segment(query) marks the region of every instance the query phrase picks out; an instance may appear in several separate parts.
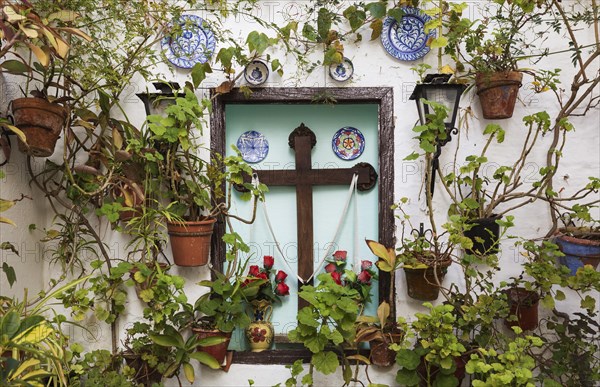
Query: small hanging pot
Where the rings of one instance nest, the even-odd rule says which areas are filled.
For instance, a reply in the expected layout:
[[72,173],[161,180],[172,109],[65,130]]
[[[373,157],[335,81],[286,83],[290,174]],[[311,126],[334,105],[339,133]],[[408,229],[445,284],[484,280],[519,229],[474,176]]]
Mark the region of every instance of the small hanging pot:
[[370,358],[373,365],[381,367],[387,367],[392,366],[395,362],[396,352],[388,347],[393,343],[399,343],[404,336],[404,332],[396,330],[392,333],[387,333],[383,334],[383,340],[376,339],[370,340]]
[[504,119],[512,117],[515,105],[518,95],[518,91],[522,84],[523,73],[515,71],[505,71],[507,72],[485,73],[477,73],[475,80],[484,118],[487,119]]
[[[560,250],[565,256],[559,258],[560,263],[568,267],[571,275],[576,275],[578,269],[586,265],[591,265],[595,270],[600,262],[600,233],[591,231],[587,232],[579,229],[571,228],[567,228],[559,230],[554,240]],[[567,233],[572,235],[566,235]]]
[[207,353],[215,358],[219,364],[223,364],[225,360],[232,333],[230,332],[222,332],[218,330],[209,330],[197,327],[193,327],[192,330],[197,336],[200,340],[201,339],[212,337],[224,337],[225,341],[221,343],[215,345],[209,346],[198,346],[197,349],[198,351]]
[[522,287],[515,287],[507,290],[506,292],[510,309],[510,316],[516,316],[517,320],[515,321],[504,320],[507,327],[519,326],[522,330],[534,330],[538,325],[538,313],[539,297],[538,293],[526,289]]
[[405,267],[404,270],[407,286],[407,290],[409,297],[423,301],[429,301],[436,300],[439,295],[439,287],[436,283],[436,276],[440,283],[442,282],[452,261],[450,258],[446,260],[438,263],[434,266],[430,266],[426,268],[411,268]]
[[494,214],[490,217],[471,220],[466,222],[472,224],[472,227],[468,230],[464,230],[464,235],[473,241],[473,248],[464,250],[469,254],[485,255],[498,253],[499,249],[500,226],[496,222],[496,220],[500,219],[500,216]]
[[186,222],[167,222],[167,226],[174,263],[179,266],[191,267],[198,266],[203,266],[207,264],[209,260],[210,245],[213,232],[214,224],[216,221],[215,217],[204,221]]

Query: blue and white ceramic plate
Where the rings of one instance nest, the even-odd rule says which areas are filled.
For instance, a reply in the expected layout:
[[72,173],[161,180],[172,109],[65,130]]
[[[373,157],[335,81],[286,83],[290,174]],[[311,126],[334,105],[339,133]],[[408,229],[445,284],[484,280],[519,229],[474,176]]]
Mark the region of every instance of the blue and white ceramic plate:
[[254,60],[246,66],[244,73],[244,77],[248,83],[256,86],[265,83],[269,75],[269,71],[268,67],[266,63],[260,60]]
[[348,58],[344,57],[342,62],[339,64],[332,64],[329,69],[329,73],[332,79],[339,82],[343,82],[348,80],[352,77],[354,70],[353,63]]
[[364,152],[365,144],[365,139],[362,133],[358,129],[351,127],[343,127],[334,134],[332,141],[332,147],[333,151],[340,159],[347,160],[353,160],[359,157]]
[[403,7],[404,15],[400,24],[392,17],[387,17],[384,22],[381,35],[381,41],[386,51],[395,58],[406,61],[414,61],[426,55],[431,49],[426,44],[429,38],[436,38],[436,33],[435,29],[430,30],[427,34],[424,30],[425,23],[431,19],[430,17],[417,8],[411,7]]
[[[178,67],[187,69],[191,68],[197,63],[206,63],[216,48],[216,40],[212,31],[208,28],[203,26],[203,19],[194,15],[182,15],[174,24],[181,26],[181,30],[176,32],[171,36],[165,36],[162,40],[161,44],[167,59],[174,65]],[[173,23],[170,27],[173,28]]]
[[257,163],[265,159],[269,150],[269,145],[267,139],[262,133],[255,131],[247,131],[240,135],[237,141],[237,148],[240,150],[243,160],[249,163]]

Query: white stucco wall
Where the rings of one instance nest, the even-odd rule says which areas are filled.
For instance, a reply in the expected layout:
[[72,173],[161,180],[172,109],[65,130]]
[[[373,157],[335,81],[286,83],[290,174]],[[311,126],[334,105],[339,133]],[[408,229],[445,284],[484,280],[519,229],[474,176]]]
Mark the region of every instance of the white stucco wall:
[[[318,68],[311,74],[295,73],[295,62],[286,62],[284,76],[270,75],[266,87],[394,87],[395,133],[395,188],[393,194],[395,198],[408,197],[411,201],[407,208],[416,223],[426,217],[424,199],[421,190],[423,171],[421,161],[403,161],[403,158],[419,147],[411,130],[417,119],[414,101],[407,101],[417,79],[409,68],[420,62],[401,62],[388,55],[378,39],[370,43],[368,30],[364,35],[365,41],[355,45],[350,42],[345,43],[345,56],[351,59],[354,65],[354,75],[351,81],[344,83],[335,82],[328,76],[328,69]],[[28,231],[28,225],[35,222],[40,230],[51,225],[53,216],[38,189],[29,186],[25,157],[14,149],[10,164],[3,168],[7,176],[0,183],[0,198],[17,198],[22,193],[31,197],[32,201],[25,200],[2,215],[12,219],[19,225],[15,228],[0,224],[1,239],[11,241],[21,250],[21,259],[6,251],[0,251],[0,259],[14,265],[17,272],[17,284],[11,289],[0,274],[0,292],[4,295],[22,295],[22,288],[27,287],[32,295],[57,276],[57,269],[40,262],[42,245],[38,242],[42,233]],[[600,176],[600,108],[589,110],[586,117],[573,117],[576,132],[571,133],[556,181],[556,189],[568,194],[584,184],[588,176]],[[515,158],[526,133],[521,120],[523,116],[546,109],[553,117],[559,107],[551,94],[534,95],[531,90],[531,78],[526,74],[514,118],[499,122],[506,131],[506,140],[488,154],[491,163],[510,164]],[[289,376],[289,371],[282,366],[234,365],[228,373],[200,368],[196,385],[235,386],[247,385],[247,379],[253,379],[259,386],[283,383]],[[509,234],[524,237],[538,237],[544,235],[551,223],[545,204],[537,203],[514,212],[516,225]],[[304,2],[264,1],[257,4],[263,17],[276,22],[293,19],[302,21],[302,15],[297,14]],[[464,160],[464,155],[477,153],[483,144],[482,128],[488,123],[482,119],[475,119],[470,122],[468,131],[461,129],[460,138],[459,160]],[[499,264],[503,268],[498,277],[498,282],[520,273],[523,259],[511,241],[503,241]],[[85,323],[96,337],[75,328],[73,333],[90,348],[110,347],[110,328],[91,319]],[[124,97],[123,104],[133,123],[141,126],[145,116],[142,103],[133,95],[148,87],[140,80]],[[407,297],[403,275],[399,272],[397,276],[397,313],[409,319],[415,312],[424,310],[420,303]],[[569,91],[573,68],[568,53],[547,58],[536,66],[562,69],[563,88]],[[201,289],[194,283],[209,276],[207,268],[175,268],[174,273],[184,276],[188,282],[189,298],[195,300]],[[125,239],[111,231],[104,221],[97,228],[117,257],[124,257]],[[261,27],[246,17],[237,17],[225,25],[243,42],[247,32]],[[126,326],[140,316],[140,303],[132,292],[127,312],[120,320],[121,337]],[[544,138],[530,159],[527,172],[536,173],[545,163],[544,145],[551,143],[551,138]],[[449,201],[439,188],[434,198],[437,223],[441,224],[445,219]],[[394,384],[395,368],[388,370],[368,370],[372,381],[380,383]],[[171,75],[166,65],[156,70],[170,80],[184,83],[188,75],[187,71],[177,70]],[[459,139],[453,139],[444,149],[440,160],[442,167],[451,162]],[[472,93],[464,98],[461,107],[471,105],[476,117],[482,117],[478,99]],[[444,283],[462,283],[457,265],[451,267]],[[315,385],[337,385],[342,378],[338,375],[318,378]],[[220,73],[214,72],[205,83],[206,88],[217,86],[223,79]],[[547,40],[551,49],[562,49],[568,47],[565,38]],[[558,303],[560,310],[572,312],[577,309],[577,304],[565,302]],[[431,52],[423,61],[436,67],[436,59]],[[471,2],[469,12],[477,5],[482,2]],[[8,99],[4,98],[1,108],[6,109]],[[312,56],[318,60],[322,53],[316,52]],[[600,304],[600,295],[596,293],[594,297]],[[525,61],[522,67],[530,67]],[[166,385],[178,385],[175,381]],[[583,35],[589,31],[578,31]]]

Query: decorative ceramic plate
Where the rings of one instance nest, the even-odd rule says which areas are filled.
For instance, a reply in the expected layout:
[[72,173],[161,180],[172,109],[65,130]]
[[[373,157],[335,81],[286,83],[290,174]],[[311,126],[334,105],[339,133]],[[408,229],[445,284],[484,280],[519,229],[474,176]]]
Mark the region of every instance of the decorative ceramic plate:
[[381,41],[386,51],[395,58],[406,61],[413,61],[426,55],[431,50],[426,44],[429,38],[436,38],[436,33],[435,29],[430,30],[427,34],[424,30],[425,23],[431,19],[430,17],[417,8],[409,7],[403,7],[404,15],[400,24],[392,17],[387,17],[384,22],[381,35]]
[[351,127],[343,127],[334,134],[332,141],[332,148],[334,153],[340,158],[344,160],[353,160],[359,157],[364,152],[365,144],[365,139],[362,133],[358,129]]
[[255,131],[247,131],[240,135],[237,142],[237,146],[241,153],[243,160],[249,163],[257,163],[265,159],[269,150],[269,145],[266,137],[262,133]]
[[203,27],[203,19],[194,15],[183,15],[174,23],[181,26],[181,30],[176,32],[173,36],[165,36],[162,40],[161,44],[167,59],[175,66],[188,69],[193,67],[197,63],[206,63],[215,50],[216,46],[216,41],[213,32],[206,27]]
[[268,67],[266,63],[260,60],[254,60],[245,67],[244,76],[247,82],[253,85],[260,85],[266,82],[269,75],[269,71]]
[[336,81],[343,82],[349,80],[352,76],[354,71],[353,64],[348,58],[344,57],[342,62],[339,64],[332,64],[329,69],[329,73],[332,79]]

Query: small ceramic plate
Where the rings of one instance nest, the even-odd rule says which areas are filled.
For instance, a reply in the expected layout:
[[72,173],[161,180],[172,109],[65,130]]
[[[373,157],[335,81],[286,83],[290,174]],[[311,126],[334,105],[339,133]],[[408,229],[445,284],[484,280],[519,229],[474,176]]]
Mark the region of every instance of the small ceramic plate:
[[268,67],[266,63],[260,60],[254,60],[246,66],[244,73],[244,77],[249,84],[257,86],[265,83],[269,75],[269,71]]
[[436,37],[436,30],[432,29],[426,34],[424,30],[425,23],[431,19],[430,17],[417,8],[411,7],[403,7],[404,15],[400,24],[392,17],[387,17],[384,21],[381,36],[382,43],[386,51],[395,58],[406,61],[413,61],[426,55],[431,50],[426,44],[429,39]]
[[247,131],[240,135],[237,141],[237,146],[241,153],[243,160],[249,163],[257,163],[265,159],[269,150],[269,145],[267,139],[262,133],[255,131]]
[[334,134],[332,141],[332,147],[333,151],[340,159],[347,160],[353,160],[361,156],[364,151],[365,145],[365,139],[362,133],[358,129],[351,127],[343,127]]
[[348,80],[352,77],[354,70],[353,63],[348,58],[344,57],[342,62],[339,64],[332,64],[329,69],[329,73],[332,79],[339,82],[343,82]]
[[208,28],[203,26],[203,19],[194,15],[182,15],[177,21],[170,25],[171,30],[175,24],[181,26],[181,30],[172,36],[165,36],[162,40],[161,44],[166,58],[174,65],[178,67],[187,69],[191,68],[197,63],[206,63],[216,48],[216,40],[212,31]]

